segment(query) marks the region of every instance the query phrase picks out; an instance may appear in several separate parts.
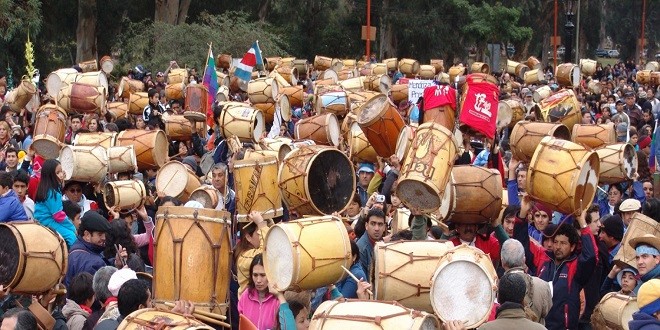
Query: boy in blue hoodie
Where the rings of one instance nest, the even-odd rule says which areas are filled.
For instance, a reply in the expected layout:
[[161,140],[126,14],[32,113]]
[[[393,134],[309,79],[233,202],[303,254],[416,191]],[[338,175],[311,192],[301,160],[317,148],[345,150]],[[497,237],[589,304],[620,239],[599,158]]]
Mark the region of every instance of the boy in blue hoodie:
[[13,184],[13,178],[9,172],[0,172],[0,222],[19,221],[26,221],[28,218],[22,204],[19,200],[15,192],[11,189]]
[[633,320],[629,321],[628,325],[630,330],[647,330],[660,329],[660,279],[652,279],[642,285],[638,292],[637,301],[639,312],[633,314]]

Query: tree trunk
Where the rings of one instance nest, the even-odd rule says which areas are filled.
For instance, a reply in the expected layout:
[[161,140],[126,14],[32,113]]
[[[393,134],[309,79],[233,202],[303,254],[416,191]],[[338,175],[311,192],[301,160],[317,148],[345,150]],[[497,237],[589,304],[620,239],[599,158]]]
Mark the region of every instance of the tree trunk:
[[97,59],[96,25],[97,21],[97,0],[79,0],[78,7],[78,22],[76,32],[77,45],[76,60],[77,63],[89,60]]
[[154,19],[158,22],[162,22],[173,25],[177,25],[185,23],[187,15],[191,2],[191,0],[155,0],[155,14]]
[[265,22],[268,13],[268,9],[270,2],[270,0],[262,0],[264,1],[260,4],[258,12],[258,17],[260,22]]
[[606,28],[605,29],[607,18],[606,20],[607,15],[607,11],[606,10],[608,1],[603,1],[602,5],[600,7],[599,5],[600,11],[600,18],[599,39],[599,43],[598,47],[603,48],[605,43],[607,39]]

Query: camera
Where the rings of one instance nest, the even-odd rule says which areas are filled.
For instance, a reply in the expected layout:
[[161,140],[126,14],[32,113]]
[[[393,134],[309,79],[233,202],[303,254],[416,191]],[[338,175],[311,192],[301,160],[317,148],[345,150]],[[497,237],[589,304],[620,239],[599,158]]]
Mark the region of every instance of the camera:
[[376,203],[384,203],[385,201],[385,197],[386,196],[378,194],[380,195],[376,195],[375,200]]

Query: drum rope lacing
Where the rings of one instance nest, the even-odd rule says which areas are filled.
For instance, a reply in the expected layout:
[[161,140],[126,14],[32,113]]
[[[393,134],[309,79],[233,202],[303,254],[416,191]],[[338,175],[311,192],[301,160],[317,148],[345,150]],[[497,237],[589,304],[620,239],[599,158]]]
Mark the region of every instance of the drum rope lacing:
[[[385,320],[402,316],[409,315],[413,318],[423,317],[425,315],[422,312],[410,309],[407,308],[395,301],[390,304],[400,307],[404,309],[404,311],[397,313],[387,315],[383,316],[378,316],[350,315],[332,315],[328,314],[340,303],[335,304],[327,310],[313,316],[312,319],[324,319],[323,323],[327,319],[341,320],[362,322],[373,323],[378,326],[382,329],[386,329],[382,325],[382,321]],[[353,301],[365,301],[363,300],[357,300],[349,299],[348,302]],[[370,302],[374,301],[368,300]]]
[[425,294],[430,293],[430,286],[423,286],[419,284],[412,283],[403,279],[392,274],[402,269],[404,266],[412,264],[418,261],[440,260],[440,256],[415,256],[413,252],[407,253],[396,250],[390,247],[399,243],[395,243],[387,246],[379,247],[379,248],[386,251],[392,251],[397,253],[408,257],[408,260],[389,272],[378,272],[379,278],[386,277],[394,279],[399,281],[409,286],[417,289],[417,292],[404,297],[396,297],[398,301],[404,300],[409,298],[422,296],[420,295]]
[[[173,260],[179,260],[179,264],[174,267],[172,282],[175,286],[174,290],[175,300],[180,300],[181,292],[180,281],[176,281],[181,275],[181,270],[183,266],[183,248],[180,246],[184,241],[186,237],[191,231],[193,227],[198,228],[203,234],[205,238],[213,250],[212,263],[212,278],[217,280],[218,274],[220,251],[222,247],[222,241],[218,244],[214,244],[212,239],[201,224],[200,222],[208,221],[213,222],[220,222],[219,220],[226,223],[226,219],[218,219],[205,216],[199,216],[198,209],[194,209],[193,215],[171,215],[167,209],[163,215],[157,215],[157,219],[167,220],[171,217],[177,219],[193,220],[194,222],[185,232],[180,238],[176,238],[171,221],[166,221],[168,231],[173,240],[174,244],[172,254]],[[211,289],[210,311],[227,304],[218,304],[216,288],[214,284]],[[224,237],[227,230],[226,226],[223,226],[220,237]],[[154,241],[154,248],[157,248],[157,241]],[[179,252],[178,259],[177,258],[177,249]],[[158,282],[154,281],[154,287]],[[162,231],[165,227],[164,225],[161,229]]]

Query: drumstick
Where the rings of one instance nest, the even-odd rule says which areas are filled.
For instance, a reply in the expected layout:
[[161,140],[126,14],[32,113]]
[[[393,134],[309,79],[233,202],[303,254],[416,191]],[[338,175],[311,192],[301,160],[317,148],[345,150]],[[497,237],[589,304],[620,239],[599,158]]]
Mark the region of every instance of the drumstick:
[[181,152],[177,154],[170,157],[169,156],[169,160],[171,160],[180,156],[188,152]]
[[[199,310],[196,310],[193,314],[193,315],[197,314],[208,317],[216,319],[225,320],[227,319],[227,317],[223,315],[217,314]],[[175,304],[171,302],[163,302],[164,305],[171,308],[175,307]]]
[[[359,283],[361,281],[358,278],[342,265],[343,266],[340,266],[352,279]],[[369,295],[373,296],[372,290],[366,289],[366,291]]]

